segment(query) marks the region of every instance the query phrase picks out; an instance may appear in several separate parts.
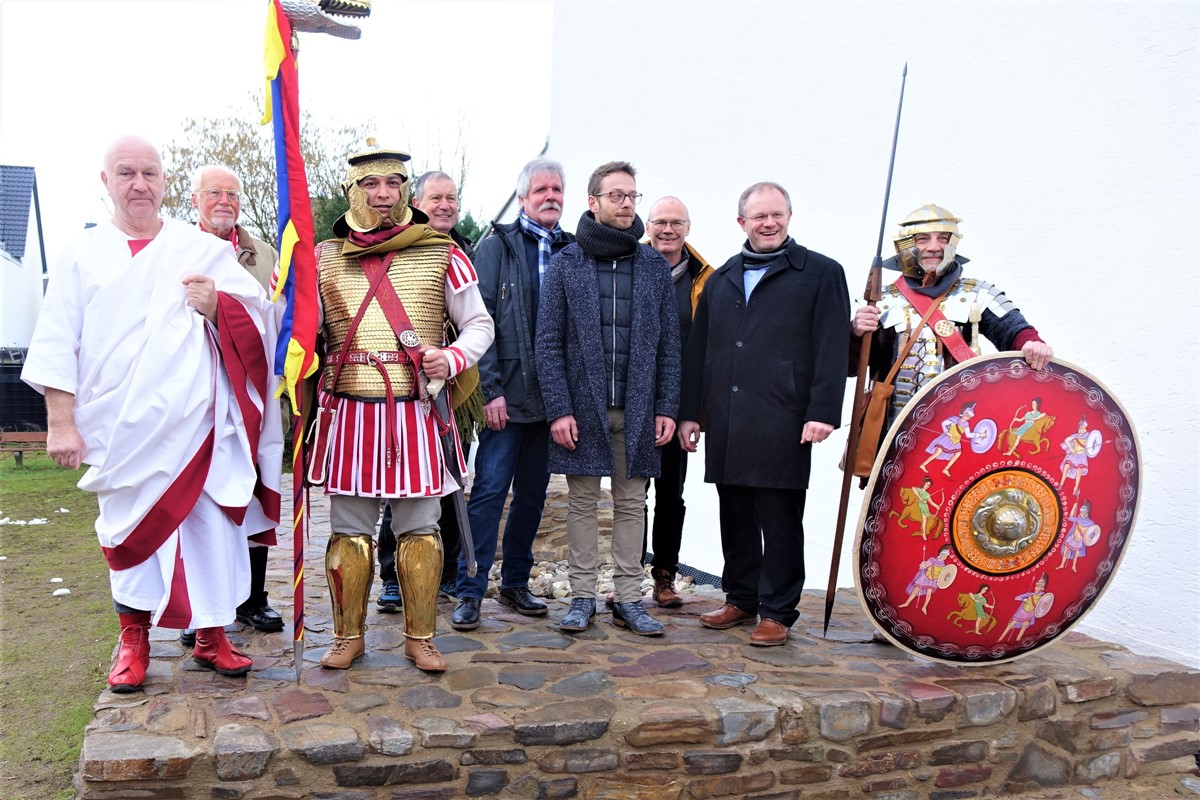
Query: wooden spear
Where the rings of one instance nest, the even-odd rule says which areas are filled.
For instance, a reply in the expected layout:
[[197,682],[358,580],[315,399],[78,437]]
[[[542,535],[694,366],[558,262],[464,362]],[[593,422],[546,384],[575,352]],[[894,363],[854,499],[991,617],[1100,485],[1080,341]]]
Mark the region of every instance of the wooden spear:
[[[873,332],[867,332],[862,337],[854,393],[852,397],[852,410],[840,497],[824,611],[823,635],[827,634],[836,594],[838,573],[856,455],[859,445],[866,408],[859,408],[868,377]],[[902,81],[894,130],[876,253],[870,269],[863,298],[873,307],[879,300],[881,295],[882,248],[887,219],[888,208],[907,73],[907,62],[902,71]]]

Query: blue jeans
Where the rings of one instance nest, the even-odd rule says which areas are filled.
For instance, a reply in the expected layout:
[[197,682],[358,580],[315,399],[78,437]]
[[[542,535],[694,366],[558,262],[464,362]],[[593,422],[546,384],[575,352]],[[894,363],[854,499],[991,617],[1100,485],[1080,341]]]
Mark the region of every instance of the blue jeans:
[[511,485],[512,497],[503,537],[501,577],[501,588],[527,588],[533,561],[532,546],[541,521],[549,478],[548,462],[549,424],[545,422],[523,423],[508,422],[503,430],[495,431],[485,427],[480,432],[475,461],[475,475],[467,508],[478,569],[475,578],[467,577],[465,558],[460,555],[456,597],[482,598],[487,588],[489,570],[495,559],[501,514]]

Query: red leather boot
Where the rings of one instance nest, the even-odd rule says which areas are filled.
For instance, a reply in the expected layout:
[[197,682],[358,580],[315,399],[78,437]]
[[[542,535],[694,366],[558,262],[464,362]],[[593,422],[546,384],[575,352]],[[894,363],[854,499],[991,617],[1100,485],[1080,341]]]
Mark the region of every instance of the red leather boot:
[[149,632],[151,625],[151,612],[120,613],[119,618],[121,627],[118,650],[108,677],[108,683],[111,690],[116,693],[130,693],[141,689],[149,664]]
[[228,676],[238,676],[246,674],[252,668],[252,659],[234,648],[222,627],[199,628],[196,632],[196,642],[193,651],[193,659],[198,665],[214,670],[220,674]]

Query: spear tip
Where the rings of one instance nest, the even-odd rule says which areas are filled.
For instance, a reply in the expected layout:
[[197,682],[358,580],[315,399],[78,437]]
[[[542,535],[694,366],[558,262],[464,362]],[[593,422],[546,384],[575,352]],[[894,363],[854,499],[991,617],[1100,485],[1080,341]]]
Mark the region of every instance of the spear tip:
[[906,77],[907,76],[908,66],[907,62],[905,62],[902,72],[902,77]]

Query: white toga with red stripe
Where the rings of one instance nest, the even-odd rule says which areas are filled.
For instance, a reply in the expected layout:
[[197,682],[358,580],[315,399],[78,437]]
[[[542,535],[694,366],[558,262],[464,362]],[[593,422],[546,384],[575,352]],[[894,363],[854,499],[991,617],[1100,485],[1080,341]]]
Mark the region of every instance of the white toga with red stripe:
[[[385,403],[336,397],[333,402],[337,418],[330,433],[332,441],[325,491],[330,494],[389,497],[434,497],[452,493],[460,487],[446,471],[436,415],[425,414],[418,400],[396,401],[400,456],[389,463],[385,446]],[[441,348],[448,358],[451,377],[476,364],[494,339],[494,325],[480,294],[476,273],[467,256],[458,247],[451,247],[444,292],[447,314],[459,333],[453,345]],[[456,431],[452,437],[461,471],[466,473],[466,460]],[[453,414],[447,423],[453,425]]]
[[[152,611],[156,625],[198,628],[229,624],[248,592],[249,572],[246,538],[278,524],[282,437],[271,361],[277,330],[277,313],[256,281],[238,264],[225,241],[183,223],[167,220],[156,237],[132,258],[127,236],[110,223],[87,230],[65,251],[51,279],[22,376],[35,389],[55,388],[75,395],[74,420],[85,445],[84,462],[90,466],[78,486],[97,493],[100,510],[95,529],[109,564],[113,598],[132,608]],[[185,276],[199,273],[213,277],[218,291],[218,324],[215,328],[186,304]]]

